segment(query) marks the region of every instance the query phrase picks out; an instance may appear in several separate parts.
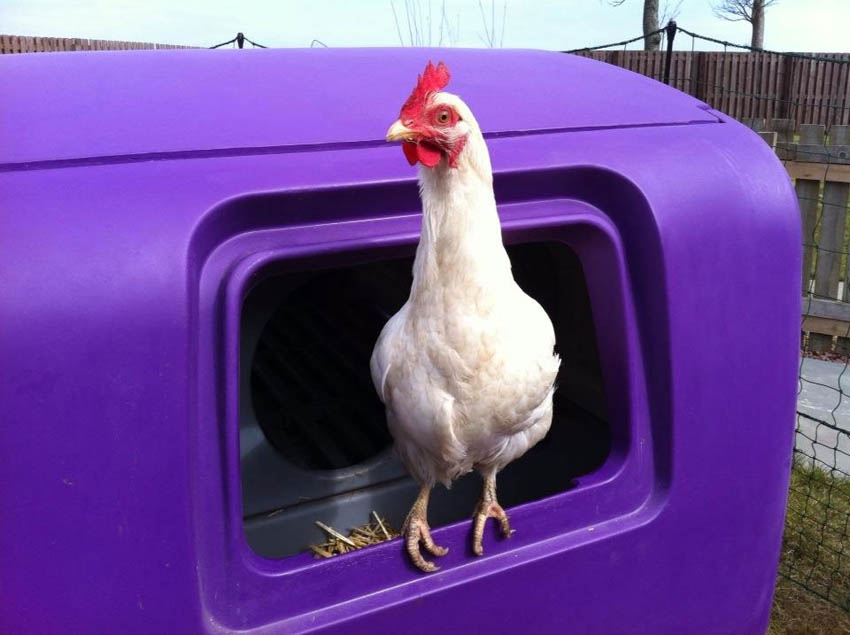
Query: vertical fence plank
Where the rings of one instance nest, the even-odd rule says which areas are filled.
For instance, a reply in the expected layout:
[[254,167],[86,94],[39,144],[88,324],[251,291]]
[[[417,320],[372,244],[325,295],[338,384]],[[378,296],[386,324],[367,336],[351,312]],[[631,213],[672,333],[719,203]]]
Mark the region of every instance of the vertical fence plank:
[[804,107],[802,111],[802,116],[797,125],[812,123],[815,121],[813,112],[814,110],[817,76],[817,63],[809,61],[807,72],[807,82],[805,91],[802,95],[804,102]]
[[[832,74],[833,92],[830,100],[831,120],[830,128],[833,125],[843,125],[842,118],[841,105],[843,94],[843,88],[845,69],[845,64],[836,64]],[[837,58],[840,56],[834,56]]]
[[826,69],[824,62],[814,62],[815,72],[815,76],[813,89],[811,92],[812,105],[809,115],[809,121],[813,122],[819,122],[823,121],[825,125],[829,125],[822,117],[821,111],[824,99],[824,76]]
[[826,62],[816,62],[817,71],[816,73],[815,90],[813,96],[812,121],[818,123],[823,122],[828,128],[829,124],[825,115],[824,105],[826,102],[829,86],[826,82],[827,67],[832,65]]
[[783,118],[779,119],[771,119],[769,126],[769,130],[777,132],[777,154],[779,158],[784,160],[789,158],[793,159],[792,152],[790,146],[793,140],[794,130],[794,122],[792,119]]
[[733,111],[737,113],[735,116],[736,118],[742,116],[742,102],[743,92],[742,88],[744,79],[744,53],[739,53],[737,51],[732,59],[735,71],[735,75],[732,83],[730,87],[732,100],[732,105]]
[[790,111],[789,105],[792,93],[793,76],[793,58],[789,57],[785,57],[778,63],[779,69],[779,84],[777,87],[778,94],[777,105],[777,111],[774,117],[783,118],[788,118]]
[[772,119],[776,110],[776,104],[777,90],[779,83],[779,60],[777,55],[769,55],[769,62],[767,78],[767,91],[768,99],[765,100],[765,119]]
[[776,90],[778,83],[778,70],[776,56],[771,54],[767,76],[767,94],[768,98],[765,102],[765,110],[764,117],[769,120],[775,116],[776,108],[776,99],[777,95]]
[[724,91],[722,86],[724,74],[724,69],[723,58],[720,54],[716,54],[714,59],[715,65],[712,81],[713,97],[713,105],[720,110],[724,110],[727,105],[724,100]]
[[[846,209],[850,195],[850,184],[846,183],[828,181],[829,173],[827,169],[827,179],[824,185],[824,206],[829,205],[842,209]],[[828,144],[832,147],[839,146],[846,147],[850,146],[850,125],[833,125],[829,132]],[[844,279],[843,300],[850,302],[850,260],[848,260]]]
[[795,103],[795,115],[793,118],[797,127],[803,124],[809,123],[807,109],[808,101],[807,97],[810,89],[811,71],[811,65],[808,60],[798,60],[799,71],[799,80]]
[[[841,234],[837,239],[841,250],[846,224],[847,208],[850,197],[850,183],[829,181],[829,173],[827,169],[827,179],[824,183],[823,200],[824,217],[830,214],[841,218],[843,222],[840,225]],[[850,146],[850,126],[834,125],[829,132],[829,145],[846,147]],[[845,336],[839,336],[836,340],[836,352],[843,355],[850,354],[850,333]],[[845,273],[843,277],[843,289],[842,298],[845,302],[850,301],[850,260],[848,260]],[[847,256],[846,250],[845,253],[835,255],[840,259],[842,255]]]
[[812,112],[813,98],[817,71],[815,62],[809,60],[803,60],[803,70],[801,79],[805,82],[801,87],[799,94],[801,102],[801,106],[798,110],[799,115],[797,119],[798,126],[803,124],[812,122]]
[[817,199],[819,188],[819,181],[797,178],[795,188],[801,213],[804,245],[804,251],[802,281],[802,288],[807,292],[811,287],[811,271],[813,264],[814,247],[816,239],[815,233],[817,212]]
[[845,226],[846,184],[827,181],[824,185],[823,202],[821,217],[821,230],[818,245],[818,251],[815,278],[815,293],[819,296],[838,299],[841,258]]
[[[815,258],[820,266],[820,254],[815,254],[817,219],[818,197],[821,182],[814,180],[797,178],[795,188],[801,213],[804,252],[803,257],[802,286],[804,293],[808,293],[811,288],[811,273]],[[808,143],[823,143],[823,133],[805,125],[801,129],[801,142]],[[790,120],[774,120],[784,123]],[[781,133],[787,137],[787,130]],[[820,132],[820,139],[818,139],[818,132]]]
[[768,108],[771,101],[770,90],[770,81],[771,77],[770,64],[770,55],[761,53],[757,63],[758,73],[757,92],[760,97],[757,101],[758,105],[756,109],[757,114],[756,116],[768,119],[770,115],[768,113]]
[[739,53],[739,70],[738,93],[737,105],[739,114],[739,117],[747,116],[749,112],[749,94],[751,90],[749,83],[751,81],[750,70],[750,64],[753,53]]
[[734,117],[740,116],[738,108],[738,100],[739,96],[738,83],[739,79],[738,74],[740,58],[739,54],[730,54],[728,61],[729,70],[726,91],[729,96],[727,113]]
[[824,123],[828,130],[834,123],[832,106],[835,100],[837,84],[837,65],[832,63],[824,62],[823,64],[822,83],[820,95],[820,100],[819,115],[816,121],[819,123]]
[[692,60],[689,77],[688,88],[687,92],[691,95],[705,103],[705,93],[700,84],[701,78],[704,72],[704,66],[708,57],[703,53],[695,53],[696,58]]
[[706,102],[708,98],[707,95],[706,83],[709,77],[709,53],[698,53],[698,59],[699,63],[696,65],[695,78],[695,95],[703,101]]
[[836,108],[839,116],[835,116],[835,123],[839,125],[846,125],[850,124],[850,64],[842,64],[840,68],[838,92],[839,97],[836,101]]
[[729,114],[735,117],[739,116],[738,107],[738,100],[740,93],[738,85],[739,79],[739,70],[740,54],[735,53],[730,55],[728,62],[729,70],[729,78],[726,90],[729,95]]
[[712,86],[714,93],[713,105],[714,103],[718,109],[722,110],[727,106],[724,102],[723,78],[724,72],[724,66],[722,62],[723,59],[719,53],[715,57],[715,66],[714,77],[712,82]]
[[794,58],[788,58],[791,62],[791,75],[790,73],[791,84],[788,97],[788,113],[786,117],[795,121],[795,124],[798,124],[799,111],[799,98],[803,85],[802,61]]
[[[819,297],[838,298],[838,292],[842,250],[846,216],[842,209],[840,214],[836,207],[823,205],[819,223],[817,219],[818,196],[821,182],[798,178],[796,187],[801,209],[808,217],[804,216],[803,223],[805,238],[814,253],[814,294]],[[800,144],[822,146],[825,157],[826,151],[823,125],[805,125],[800,126]],[[832,349],[832,336],[819,333],[811,333],[809,339],[811,349],[816,352],[826,352]],[[810,155],[805,158],[817,158]]]
[[[850,81],[850,64],[842,64],[839,66],[838,77],[837,94],[835,104],[835,108],[836,114],[834,118],[835,125],[846,125],[850,124]],[[841,55],[836,57],[850,60],[850,56]]]

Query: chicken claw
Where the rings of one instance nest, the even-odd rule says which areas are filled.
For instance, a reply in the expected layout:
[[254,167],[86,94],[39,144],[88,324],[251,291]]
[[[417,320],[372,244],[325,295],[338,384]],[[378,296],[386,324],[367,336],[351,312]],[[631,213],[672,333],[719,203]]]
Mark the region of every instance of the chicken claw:
[[495,488],[495,475],[486,477],[482,496],[476,508],[473,525],[473,552],[479,556],[483,555],[483,534],[487,518],[494,518],[498,520],[503,537],[507,538],[511,536],[514,530],[511,529],[508,516],[496,499]]
[[421,518],[414,518],[409,520],[403,532],[405,537],[406,549],[414,565],[424,572],[432,572],[440,569],[437,565],[424,559],[419,548],[419,542],[421,541],[426,550],[434,556],[443,556],[448,552],[448,548],[439,546],[435,544],[430,534],[430,528],[426,521]]
[[419,546],[420,541],[428,552],[437,557],[444,555],[448,552],[448,548],[436,545],[430,534],[430,527],[427,521],[427,507],[430,488],[423,487],[403,524],[401,532],[404,537],[407,552],[415,566],[426,573],[437,571],[439,567],[423,558]]

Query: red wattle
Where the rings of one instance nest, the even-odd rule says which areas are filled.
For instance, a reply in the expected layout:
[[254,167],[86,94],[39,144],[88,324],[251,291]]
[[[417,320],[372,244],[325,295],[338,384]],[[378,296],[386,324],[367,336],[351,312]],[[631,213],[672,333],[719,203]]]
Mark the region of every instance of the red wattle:
[[412,142],[403,142],[402,146],[404,154],[408,161],[410,165],[415,165],[418,160],[416,144]]
[[419,161],[427,167],[432,168],[439,164],[442,156],[441,152],[438,148],[427,142],[420,142],[416,147]]
[[432,168],[439,164],[442,157],[442,153],[439,147],[426,141],[416,143],[407,141],[402,143],[403,151],[410,165],[415,165],[417,161],[421,162],[426,167]]

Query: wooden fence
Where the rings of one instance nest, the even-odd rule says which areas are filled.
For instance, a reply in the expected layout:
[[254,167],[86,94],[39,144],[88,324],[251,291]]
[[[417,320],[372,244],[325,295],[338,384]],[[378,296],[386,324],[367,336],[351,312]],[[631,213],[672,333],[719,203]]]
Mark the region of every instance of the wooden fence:
[[[736,118],[792,119],[796,126],[812,123],[826,126],[850,124],[850,64],[809,60],[798,57],[771,53],[707,52],[673,51],[669,84]],[[663,78],[665,52],[609,50],[576,53],[610,63],[659,80]],[[850,53],[811,53],[817,57],[850,61]]]
[[186,46],[166,44],[116,41],[75,38],[36,37],[8,35],[0,35],[0,54],[19,53],[46,52],[75,51],[114,50],[169,49],[175,49],[194,48]]
[[[850,54],[805,53],[820,60],[775,53],[701,52],[673,51],[670,60],[669,84],[742,121],[758,132],[776,151],[794,182],[800,207],[803,233],[802,306],[802,336],[807,350],[820,353],[833,352],[850,357],[850,227],[848,223],[848,200],[850,196],[850,62]],[[659,80],[663,80],[666,52],[609,50],[576,53],[616,65]]]
[[808,339],[808,350],[820,353],[834,351],[843,355],[850,354],[850,248],[847,239],[848,202],[850,198],[850,125],[834,125],[827,131],[823,125],[803,125],[796,136],[792,120],[778,119],[768,122],[758,119],[747,122],[774,148],[794,181],[802,218],[803,249],[802,288],[803,337]]

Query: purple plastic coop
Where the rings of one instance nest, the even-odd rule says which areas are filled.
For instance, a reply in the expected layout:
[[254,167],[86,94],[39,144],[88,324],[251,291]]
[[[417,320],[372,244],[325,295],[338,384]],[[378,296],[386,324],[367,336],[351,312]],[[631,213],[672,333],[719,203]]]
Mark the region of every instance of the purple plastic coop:
[[[791,454],[799,325],[800,233],[796,201],[788,177],[769,147],[745,127],[687,95],[613,66],[563,54],[523,51],[331,49],[80,53],[0,56],[0,130],[0,632],[19,633],[193,633],[250,632],[761,633],[766,629],[778,559]],[[322,538],[315,519],[343,530],[366,523],[373,508],[398,526],[414,495],[414,485],[391,453],[382,409],[369,380],[368,357],[381,325],[405,300],[420,219],[415,171],[383,136],[428,58],[444,60],[454,72],[450,89],[466,99],[488,136],[504,233],[519,283],[542,303],[554,321],[563,362],[551,435],[501,475],[500,497],[511,509],[516,535],[504,541],[489,527],[484,558],[470,555],[470,519],[478,484],[473,475],[435,496],[430,511],[437,541],[452,548],[438,573],[424,576],[408,564],[398,540],[320,561],[304,550]]]

